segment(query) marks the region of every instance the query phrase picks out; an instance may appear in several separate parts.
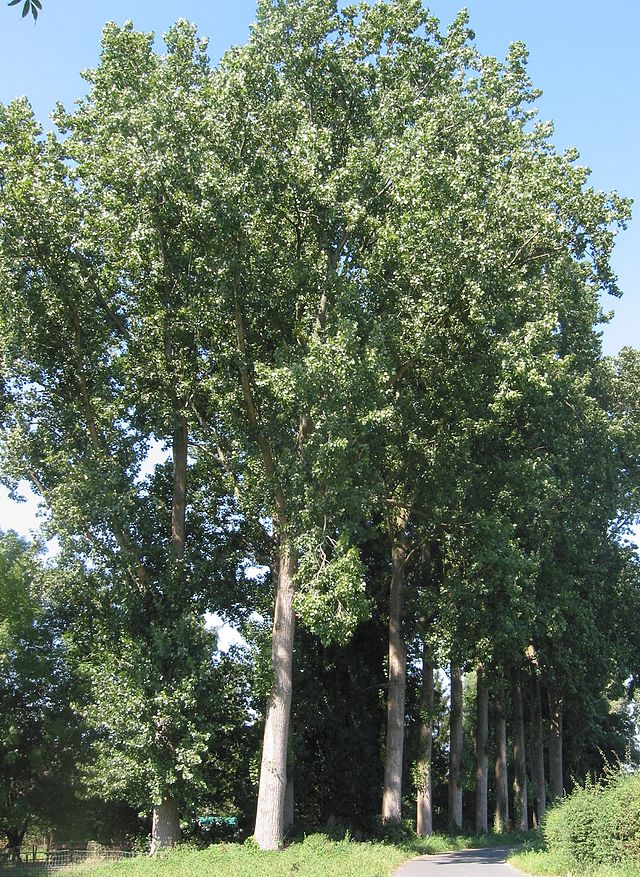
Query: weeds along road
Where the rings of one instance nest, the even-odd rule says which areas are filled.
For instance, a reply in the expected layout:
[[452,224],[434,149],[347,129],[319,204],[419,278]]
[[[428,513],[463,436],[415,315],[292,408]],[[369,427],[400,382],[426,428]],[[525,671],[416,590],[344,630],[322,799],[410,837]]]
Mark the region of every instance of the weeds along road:
[[457,851],[436,855],[425,856],[410,861],[404,864],[394,873],[393,877],[511,877],[520,873],[505,862],[511,847],[498,847],[494,848]]

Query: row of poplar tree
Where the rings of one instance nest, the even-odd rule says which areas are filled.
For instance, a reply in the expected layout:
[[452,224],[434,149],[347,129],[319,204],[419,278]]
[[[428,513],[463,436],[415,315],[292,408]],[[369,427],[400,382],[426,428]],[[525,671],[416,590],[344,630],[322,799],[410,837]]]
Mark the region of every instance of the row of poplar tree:
[[[635,676],[640,652],[637,560],[623,538],[639,509],[640,358],[634,349],[603,359],[598,331],[602,293],[619,294],[609,260],[615,234],[630,215],[627,200],[590,189],[575,152],[556,153],[549,124],[536,121],[524,47],[514,43],[504,63],[478,55],[464,13],[443,33],[417,0],[388,0],[340,9],[330,0],[261,0],[249,40],[212,66],[192,25],[180,21],[165,35],[166,53],[156,54],[151,35],[107,24],[98,68],[85,74],[89,91],[72,112],[57,108],[54,132],[43,135],[25,99],[0,108],[0,351],[2,359],[2,467],[7,484],[27,478],[43,502],[60,554],[38,574],[63,626],[53,640],[81,682],[70,707],[83,720],[91,755],[81,772],[92,793],[153,810],[152,849],[178,840],[181,816],[213,794],[241,764],[257,781],[256,842],[277,849],[291,819],[294,777],[308,814],[320,820],[379,808],[383,825],[400,822],[406,797],[417,790],[419,831],[431,830],[432,736],[438,726],[433,667],[450,667],[449,823],[463,825],[462,673],[473,671],[477,712],[476,818],[478,830],[488,829],[488,712],[495,723],[497,823],[508,824],[506,713],[513,729],[516,819],[525,825],[527,770],[531,772],[538,820],[545,809],[543,723],[549,723],[547,779],[553,796],[561,795],[568,715],[578,768],[594,766],[585,729],[612,725],[602,694]],[[216,612],[243,630],[248,649],[216,660],[204,613]],[[259,765],[242,751],[263,730]],[[366,782],[353,773],[367,752]]]

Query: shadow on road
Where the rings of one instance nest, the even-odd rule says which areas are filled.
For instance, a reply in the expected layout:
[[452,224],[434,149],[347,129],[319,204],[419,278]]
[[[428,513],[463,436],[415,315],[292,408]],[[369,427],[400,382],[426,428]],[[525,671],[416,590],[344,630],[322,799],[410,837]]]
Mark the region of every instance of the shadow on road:
[[506,856],[516,847],[507,845],[502,847],[481,848],[455,851],[433,855],[422,856],[404,863],[395,873],[396,877],[433,877],[437,874],[441,877],[503,877],[517,873],[506,864]]
[[506,857],[513,847],[493,847],[489,848],[463,850],[440,854],[436,856],[429,856],[428,859],[436,863],[444,865],[455,862],[457,864],[467,863],[468,864],[493,864],[505,862]]

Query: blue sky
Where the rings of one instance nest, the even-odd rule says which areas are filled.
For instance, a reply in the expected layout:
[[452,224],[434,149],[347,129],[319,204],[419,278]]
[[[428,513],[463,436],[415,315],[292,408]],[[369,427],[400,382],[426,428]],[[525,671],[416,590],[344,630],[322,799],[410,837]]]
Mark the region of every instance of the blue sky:
[[[530,52],[529,71],[535,85],[544,91],[538,104],[541,117],[555,121],[557,147],[577,146],[583,163],[592,169],[592,184],[599,189],[614,190],[635,199],[640,212],[640,66],[637,62],[637,36],[640,31],[640,0],[523,0],[468,0],[467,6],[480,51],[503,58],[511,41],[524,40]],[[79,71],[97,64],[101,28],[108,19],[121,23],[129,17],[137,28],[161,35],[176,18],[185,17],[196,23],[201,34],[208,37],[211,57],[216,62],[228,46],[244,42],[255,13],[255,0],[183,0],[179,2],[159,0],[42,0],[44,9],[37,23],[20,19],[19,8],[8,8],[0,1],[0,101],[5,103],[19,95],[28,95],[37,116],[45,125],[57,99],[69,107],[85,90]],[[622,300],[608,300],[606,307],[615,311],[614,320],[603,330],[604,353],[615,353],[622,345],[640,345],[640,222],[636,218],[618,240],[613,260],[624,294]],[[435,0],[427,6],[444,23],[449,23],[464,3],[453,0]],[[19,526],[16,514],[0,497],[0,527]]]

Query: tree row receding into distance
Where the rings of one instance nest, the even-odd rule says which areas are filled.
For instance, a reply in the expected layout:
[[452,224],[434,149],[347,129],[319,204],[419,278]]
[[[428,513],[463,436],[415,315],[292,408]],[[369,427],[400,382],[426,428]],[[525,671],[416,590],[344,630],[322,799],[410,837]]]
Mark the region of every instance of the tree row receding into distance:
[[[614,236],[629,217],[629,201],[591,188],[575,151],[556,152],[550,124],[538,121],[522,43],[513,44],[504,63],[477,53],[463,12],[444,33],[418,0],[390,0],[339,8],[332,0],[261,0],[249,40],[212,65],[194,27],[181,20],[164,36],[166,52],[157,54],[152,35],[108,23],[99,62],[74,110],[56,109],[54,131],[44,134],[24,98],[0,108],[0,331],[3,478],[10,487],[27,479],[47,511],[46,535],[57,537],[58,555],[43,559],[9,534],[2,542],[2,716],[0,760],[11,765],[21,732],[10,716],[30,715],[42,745],[60,753],[73,798],[95,808],[93,833],[139,832],[136,812],[152,812],[152,851],[177,842],[196,814],[237,814],[262,849],[278,849],[291,826],[346,824],[363,833],[396,825],[417,805],[417,833],[430,834],[435,820],[455,830],[530,826],[573,777],[598,768],[603,752],[624,754],[630,723],[610,702],[632,692],[640,660],[638,563],[625,537],[639,510],[640,357],[634,349],[603,358],[597,326],[603,321],[602,294],[619,295],[610,261]],[[0,786],[0,825],[17,848],[32,819],[51,819],[14,770]],[[220,655],[204,616],[215,613],[242,631],[246,644]],[[38,631],[44,646],[33,671],[21,667]],[[55,702],[71,713],[62,736],[46,708]]]

